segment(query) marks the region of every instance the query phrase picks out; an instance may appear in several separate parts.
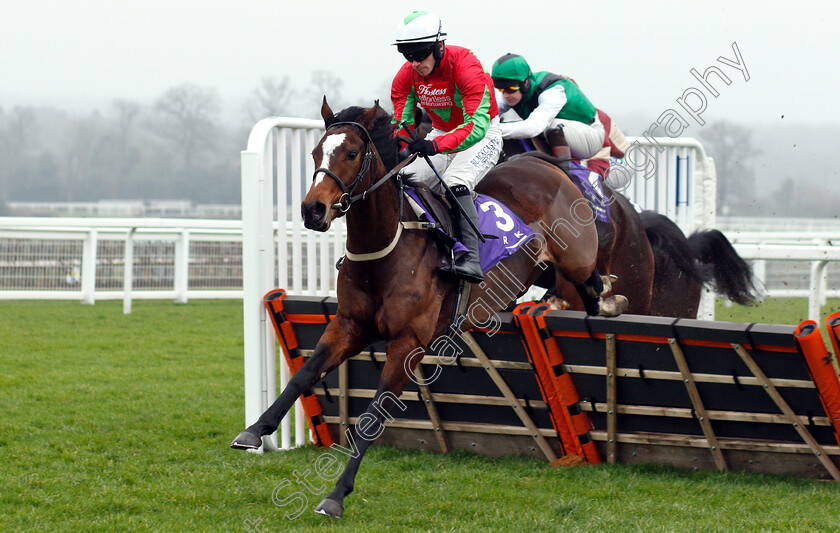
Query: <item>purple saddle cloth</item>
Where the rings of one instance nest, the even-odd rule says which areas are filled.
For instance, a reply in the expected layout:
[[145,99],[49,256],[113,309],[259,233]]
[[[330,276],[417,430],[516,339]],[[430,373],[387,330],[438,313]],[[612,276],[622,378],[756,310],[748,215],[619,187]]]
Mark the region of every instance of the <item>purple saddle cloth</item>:
[[596,219],[602,222],[609,223],[610,221],[609,202],[604,193],[600,175],[575,161],[571,161],[571,168],[572,180],[581,191],[592,209]]
[[[479,230],[484,235],[494,236],[498,238],[487,238],[485,242],[480,242],[479,253],[482,270],[486,272],[502,260],[511,255],[534,236],[534,231],[507,207],[495,199],[485,195],[478,194],[474,201],[479,219]],[[437,222],[425,208],[412,187],[406,187],[405,191],[425,212],[424,216],[430,222]],[[457,241],[453,247],[454,252],[459,253],[467,250],[464,245]]]

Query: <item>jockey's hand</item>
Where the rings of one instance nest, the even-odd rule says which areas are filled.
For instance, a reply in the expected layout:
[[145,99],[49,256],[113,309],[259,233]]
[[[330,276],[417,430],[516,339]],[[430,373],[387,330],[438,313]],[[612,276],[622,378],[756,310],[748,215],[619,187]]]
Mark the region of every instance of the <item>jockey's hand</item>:
[[434,141],[430,141],[425,139],[414,139],[409,145],[409,149],[411,152],[415,152],[422,156],[430,156],[438,153],[437,145]]
[[410,137],[402,135],[400,135],[396,136],[396,138],[399,143],[400,148],[407,148],[411,143],[413,139]]

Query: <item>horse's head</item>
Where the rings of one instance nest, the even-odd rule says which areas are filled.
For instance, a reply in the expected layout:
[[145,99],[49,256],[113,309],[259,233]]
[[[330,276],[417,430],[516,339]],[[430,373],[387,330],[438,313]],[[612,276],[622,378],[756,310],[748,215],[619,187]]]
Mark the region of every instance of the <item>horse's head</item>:
[[327,231],[333,219],[344,214],[350,206],[349,198],[367,189],[371,178],[378,168],[376,151],[369,131],[377,120],[387,114],[377,103],[369,109],[351,108],[335,116],[324,97],[321,111],[326,130],[324,135],[312,152],[316,169],[311,186],[301,205],[301,213],[306,228],[318,231]]

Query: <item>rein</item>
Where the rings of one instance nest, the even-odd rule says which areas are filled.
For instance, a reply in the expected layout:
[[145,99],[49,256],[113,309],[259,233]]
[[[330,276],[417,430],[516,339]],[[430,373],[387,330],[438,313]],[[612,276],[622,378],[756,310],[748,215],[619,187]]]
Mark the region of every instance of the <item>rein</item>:
[[347,212],[352,204],[365,199],[367,195],[375,190],[416,159],[417,154],[413,153],[406,159],[395,166],[395,167],[362,193],[351,197],[346,191],[341,197],[338,203],[334,204],[331,208],[338,209],[343,213]]
[[339,199],[338,203],[333,204],[330,208],[337,209],[343,213],[347,212],[354,203],[365,199],[367,195],[376,189],[416,158],[416,154],[412,154],[409,158],[400,163],[378,181],[362,193],[354,196],[353,193],[370,171],[371,163],[375,156],[372,148],[373,144],[370,134],[366,127],[357,122],[346,121],[331,123],[327,129],[348,125],[353,126],[364,132],[365,146],[365,154],[360,170],[348,188],[337,175],[326,167],[320,167],[313,172],[313,179],[320,171],[334,180],[343,193]]
[[[353,193],[370,171],[371,162],[375,157],[373,150],[373,143],[369,132],[366,127],[357,122],[347,121],[331,123],[327,129],[347,125],[353,126],[364,132],[365,146],[365,155],[360,170],[348,188],[336,174],[324,167],[316,169],[313,174],[313,179],[319,172],[323,172],[334,180],[343,193],[337,203],[333,204],[331,208],[346,213],[354,203],[364,200],[370,194],[415,160],[418,154],[414,153],[397,165],[360,194],[353,195]],[[399,220],[396,232],[390,243],[384,248],[375,252],[356,254],[346,250],[345,257],[350,260],[359,262],[375,260],[387,256],[396,246],[404,229],[416,229],[425,230],[432,229],[436,226],[427,222],[417,221],[405,221]],[[343,259],[338,262],[337,267],[342,263]]]

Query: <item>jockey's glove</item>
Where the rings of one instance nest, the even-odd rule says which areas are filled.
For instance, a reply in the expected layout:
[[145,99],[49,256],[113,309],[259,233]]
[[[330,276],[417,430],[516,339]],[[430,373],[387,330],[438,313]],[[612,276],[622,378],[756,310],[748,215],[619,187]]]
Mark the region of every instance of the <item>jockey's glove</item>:
[[437,145],[433,140],[431,141],[424,139],[415,139],[409,144],[409,148],[411,152],[415,152],[422,156],[430,156],[435,154],[439,152]]

